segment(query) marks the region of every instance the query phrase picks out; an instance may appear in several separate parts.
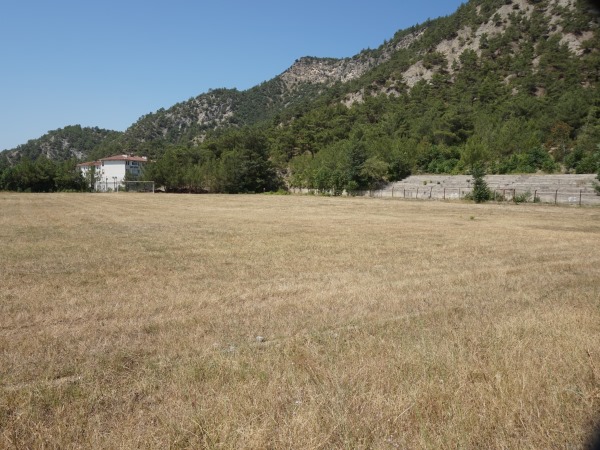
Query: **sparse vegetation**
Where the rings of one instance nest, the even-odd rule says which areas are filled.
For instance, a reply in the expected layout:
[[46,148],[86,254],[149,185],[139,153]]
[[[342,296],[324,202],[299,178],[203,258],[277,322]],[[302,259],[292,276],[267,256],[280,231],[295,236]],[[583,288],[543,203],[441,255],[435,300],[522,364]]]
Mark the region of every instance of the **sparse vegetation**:
[[526,192],[520,193],[515,193],[513,197],[513,202],[516,203],[525,203],[529,201],[530,201],[532,195],[531,192],[527,191]]
[[600,412],[600,296],[597,210],[486,204],[399,202],[374,199],[309,196],[207,196],[128,194],[0,194],[0,448],[581,448]]

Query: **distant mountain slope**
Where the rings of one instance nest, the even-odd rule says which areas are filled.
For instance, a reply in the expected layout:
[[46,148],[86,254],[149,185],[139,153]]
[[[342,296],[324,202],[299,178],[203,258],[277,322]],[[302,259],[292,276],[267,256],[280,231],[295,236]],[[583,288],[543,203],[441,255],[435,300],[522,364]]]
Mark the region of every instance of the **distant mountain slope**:
[[24,157],[34,160],[41,156],[44,156],[51,160],[62,161],[73,158],[78,159],[85,159],[92,152],[101,145],[113,142],[120,137],[121,133],[119,132],[93,127],[82,127],[79,125],[74,125],[51,131],[37,139],[33,139],[24,144],[19,146],[12,150],[5,151],[0,154],[7,162],[15,162]]
[[[583,0],[472,0],[461,5],[454,14],[401,30],[377,49],[363,51],[354,57],[341,59],[309,57],[300,58],[282,74],[248,90],[216,89],[142,117],[122,134],[105,130],[78,132],[90,136],[83,145],[61,135],[69,126],[7,152],[13,160],[22,153],[33,157],[41,154],[60,159],[70,155],[86,159],[124,151],[142,152],[157,158],[171,145],[196,147],[232,129],[261,126],[268,133],[269,156],[283,173],[298,165],[303,155],[327,154],[334,144],[350,140],[361,141],[369,155],[390,166],[402,163],[414,171],[462,171],[474,155],[489,160],[491,171],[556,170],[562,165],[568,169],[591,170],[597,165],[594,150],[600,142],[600,97],[598,87],[600,76],[600,41],[598,18],[591,3]],[[396,157],[385,153],[382,148],[393,149]]]
[[489,173],[521,173],[567,171],[581,173],[596,173],[600,168],[600,37],[597,11],[583,0],[473,0],[459,7],[456,13],[407,30],[419,37],[358,78],[331,89],[300,117],[288,119],[275,133],[274,151],[288,170],[287,181],[292,186],[339,192],[399,179],[411,173],[466,173],[476,163],[483,164]]
[[355,57],[339,59],[331,58],[304,57],[299,59],[288,69],[280,75],[246,91],[239,91],[235,89],[216,89],[165,109],[143,116],[125,132],[124,138],[130,145],[155,140],[163,140],[170,143],[182,143],[202,141],[207,132],[222,128],[253,125],[261,121],[268,120],[284,110],[309,103],[336,83],[344,83],[358,78],[377,65],[388,60],[396,49],[408,46],[417,37],[411,34],[393,44],[386,44],[378,51],[364,51]]
[[[589,72],[583,73],[587,82],[596,83],[598,28],[597,16],[589,2],[581,0],[472,0],[459,8],[455,14],[425,23],[419,32],[420,39],[414,41],[409,48],[397,51],[389,61],[370,71],[360,83],[362,89],[354,89],[347,99],[347,105],[363,98],[365,88],[370,94],[383,92],[383,84],[389,93],[412,88],[421,81],[432,82],[436,74],[448,75],[447,82],[456,82],[456,75],[464,70],[471,70],[466,59],[471,56],[503,77],[505,84],[519,84],[515,79],[521,79],[530,68],[534,73],[548,68],[546,55],[556,47],[561,47],[569,58],[586,56],[590,61]],[[550,70],[560,70],[558,66]]]
[[[315,100],[324,95],[328,102],[336,99],[348,106],[377,94],[398,95],[412,89],[420,82],[450,84],[455,83],[462,72],[472,71],[472,64],[486,65],[515,93],[533,89],[538,96],[545,96],[553,86],[545,86],[552,74],[568,70],[564,66],[569,59],[585,57],[589,62],[578,75],[578,82],[588,87],[597,83],[597,24],[590,12],[589,3],[579,0],[473,0],[461,6],[454,15],[430,21],[400,32],[377,49],[364,51],[354,57],[341,59],[306,57],[298,59],[288,70],[273,79],[246,91],[218,89],[141,118],[126,131],[124,136],[129,145],[155,140],[183,144],[202,141],[208,132],[224,128],[251,125],[277,116],[286,111],[308,111]],[[557,50],[563,53],[552,61],[549,54]],[[562,73],[555,78],[567,77],[572,74]]]

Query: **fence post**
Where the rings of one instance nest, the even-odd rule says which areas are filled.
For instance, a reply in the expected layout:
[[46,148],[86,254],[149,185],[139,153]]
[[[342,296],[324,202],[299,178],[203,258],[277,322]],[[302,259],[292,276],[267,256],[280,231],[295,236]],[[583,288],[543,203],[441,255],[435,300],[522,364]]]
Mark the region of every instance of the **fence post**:
[[558,192],[558,188],[555,193],[555,205],[557,205],[557,200]]
[[405,192],[406,194],[406,190],[404,187],[403,189],[403,196],[404,200],[406,197]]
[[537,195],[537,190],[534,190],[533,204],[534,203],[536,203]]
[[446,198],[446,194],[445,196],[446,190],[446,189],[444,186],[443,193],[443,200],[447,199]]
[[430,188],[429,199],[430,199],[432,198],[432,194],[433,186]]
[[579,199],[579,206],[583,205],[582,204],[582,191],[580,188]]

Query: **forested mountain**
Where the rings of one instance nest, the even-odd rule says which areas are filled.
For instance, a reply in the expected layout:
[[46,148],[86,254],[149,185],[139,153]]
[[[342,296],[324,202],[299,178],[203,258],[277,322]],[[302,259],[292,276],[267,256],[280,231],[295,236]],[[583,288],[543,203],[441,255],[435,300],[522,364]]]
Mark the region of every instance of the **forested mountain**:
[[[355,57],[342,59],[305,57],[298,60],[281,75],[245,91],[239,91],[235,89],[215,89],[184,102],[142,117],[125,132],[124,140],[129,145],[134,146],[151,141],[160,141],[177,144],[201,143],[209,132],[230,127],[251,126],[272,118],[277,114],[285,110],[293,110],[299,107],[309,107],[310,102],[336,83],[345,82],[356,79],[374,67],[390,58],[395,46],[386,43],[384,51],[364,51]],[[404,39],[397,47],[405,46],[408,39]]]
[[120,137],[122,133],[114,131],[102,129],[95,127],[82,127],[78,125],[69,126],[49,132],[40,138],[31,140],[24,144],[12,150],[8,150],[0,153],[0,167],[17,163],[23,158],[27,158],[31,160],[35,160],[41,157],[57,161],[63,161],[71,159],[75,159],[80,160],[86,158],[96,149],[100,146],[114,141]]
[[156,160],[145,175],[172,189],[214,192],[262,191],[286,184],[340,192],[394,180],[415,172],[442,173],[467,173],[472,165],[481,162],[489,173],[552,171],[595,172],[600,168],[600,50],[598,15],[590,3],[583,0],[470,0],[451,15],[400,31],[378,48],[344,59],[303,57],[282,74],[247,91],[217,89],[143,117],[122,134],[109,135],[86,153],[95,157],[125,151],[148,155]]

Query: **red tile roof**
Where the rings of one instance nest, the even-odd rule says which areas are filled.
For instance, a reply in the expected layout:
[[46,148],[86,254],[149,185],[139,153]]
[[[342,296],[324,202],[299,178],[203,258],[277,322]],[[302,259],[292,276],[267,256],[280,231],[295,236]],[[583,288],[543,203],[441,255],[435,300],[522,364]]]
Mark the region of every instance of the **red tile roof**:
[[148,161],[147,157],[143,157],[128,155],[115,155],[109,157],[100,159],[100,161],[129,161],[146,162]]
[[75,166],[79,167],[84,167],[95,166],[99,166],[101,165],[100,161],[95,161],[91,162],[86,162],[80,163]]

